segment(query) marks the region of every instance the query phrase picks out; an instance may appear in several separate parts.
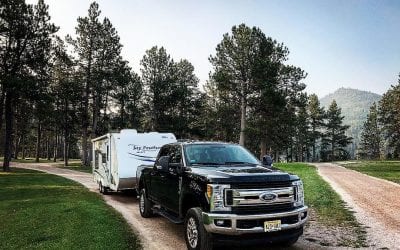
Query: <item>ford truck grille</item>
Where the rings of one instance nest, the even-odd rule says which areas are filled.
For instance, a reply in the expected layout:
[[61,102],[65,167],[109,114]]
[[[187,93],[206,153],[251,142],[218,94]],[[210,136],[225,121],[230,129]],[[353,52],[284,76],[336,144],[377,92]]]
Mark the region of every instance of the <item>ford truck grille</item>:
[[262,187],[254,188],[254,186],[247,184],[245,188],[240,188],[235,184],[229,189],[225,189],[224,198],[225,206],[232,207],[232,212],[239,214],[252,213],[260,213],[277,212],[291,210],[295,201],[296,194],[295,193],[295,188],[289,183],[285,182],[285,186],[283,183],[269,183],[269,188]]
[[240,215],[251,214],[273,213],[276,213],[288,211],[293,209],[293,204],[279,204],[264,206],[256,206],[248,207],[250,206],[236,207],[232,207],[232,213]]
[[245,182],[241,183],[237,183],[231,184],[233,190],[234,189],[254,189],[273,188],[284,187],[288,187],[292,185],[291,181],[275,181],[273,182],[261,182],[247,183]]

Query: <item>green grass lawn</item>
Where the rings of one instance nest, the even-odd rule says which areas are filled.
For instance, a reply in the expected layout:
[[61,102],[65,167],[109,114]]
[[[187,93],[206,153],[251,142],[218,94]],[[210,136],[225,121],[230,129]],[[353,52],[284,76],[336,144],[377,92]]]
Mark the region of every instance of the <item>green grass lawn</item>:
[[[36,163],[35,160],[35,158],[30,158],[28,157],[24,159],[14,159],[10,160],[13,162],[24,163]],[[53,161],[54,160],[49,160],[42,158],[40,158],[39,161],[39,163],[52,163]],[[5,157],[0,157],[0,161],[2,162],[4,158]]]
[[56,166],[60,168],[63,168],[73,170],[79,171],[81,172],[92,173],[92,167],[86,167],[82,166],[81,162],[80,161],[78,162],[73,162],[69,163],[67,167],[63,167],[65,166],[62,164],[57,164]]
[[322,223],[329,227],[329,226],[334,227],[338,226],[345,227],[349,227],[353,228],[353,232],[357,234],[357,242],[343,243],[345,245],[349,244],[356,247],[365,246],[366,244],[365,239],[366,235],[365,231],[356,220],[353,214],[353,212],[346,208],[345,204],[340,197],[331,187],[331,186],[320,177],[315,167],[313,166],[302,163],[278,163],[273,165],[284,171],[298,175],[303,181],[305,193],[305,203],[316,212],[317,216],[318,222]]
[[339,163],[344,167],[358,171],[372,176],[384,179],[400,184],[400,161],[356,161],[358,162],[345,163],[347,162]]
[[122,249],[140,249],[140,242],[131,230],[129,226],[120,215],[106,204],[99,195],[88,191],[79,184],[61,177],[31,170],[12,169],[12,172],[0,172],[0,249]]

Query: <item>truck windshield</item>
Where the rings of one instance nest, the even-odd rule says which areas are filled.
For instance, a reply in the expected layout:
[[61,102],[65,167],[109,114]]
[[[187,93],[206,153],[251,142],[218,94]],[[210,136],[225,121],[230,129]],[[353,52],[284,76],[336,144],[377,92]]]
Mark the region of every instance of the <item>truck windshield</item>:
[[194,144],[190,145],[185,145],[184,149],[186,161],[187,166],[202,165],[221,165],[260,164],[258,160],[248,151],[244,148],[239,145],[229,144]]

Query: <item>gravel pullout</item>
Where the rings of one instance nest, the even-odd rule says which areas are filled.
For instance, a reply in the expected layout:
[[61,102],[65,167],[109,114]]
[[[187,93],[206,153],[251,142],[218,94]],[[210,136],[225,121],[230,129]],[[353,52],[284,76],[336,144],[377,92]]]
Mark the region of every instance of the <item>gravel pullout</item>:
[[[120,193],[112,193],[109,195],[103,195],[104,201],[120,213],[130,225],[133,230],[139,237],[144,249],[159,250],[159,249],[168,250],[175,250],[186,249],[184,238],[183,226],[174,224],[162,217],[158,216],[146,219],[141,217],[138,207],[138,201],[135,197]],[[58,168],[49,164],[29,164],[15,163],[11,166],[28,169],[37,170],[52,174],[58,175],[75,181],[83,185],[93,192],[98,192],[98,186],[93,180],[92,174],[66,169]],[[308,241],[302,237],[296,244],[289,248],[272,247],[264,248],[256,248],[257,250],[266,249],[308,249],[312,250],[325,249],[330,249]],[[315,234],[314,229],[310,227],[311,223],[305,227],[305,237],[310,233]],[[217,249],[226,249],[223,247]]]
[[366,226],[369,239],[369,243],[373,249],[383,248],[396,249],[400,249],[400,186],[393,183],[366,175],[353,170],[350,170],[332,163],[316,163],[320,175],[333,187],[335,191],[339,193],[344,201],[356,212],[355,215],[358,221]]

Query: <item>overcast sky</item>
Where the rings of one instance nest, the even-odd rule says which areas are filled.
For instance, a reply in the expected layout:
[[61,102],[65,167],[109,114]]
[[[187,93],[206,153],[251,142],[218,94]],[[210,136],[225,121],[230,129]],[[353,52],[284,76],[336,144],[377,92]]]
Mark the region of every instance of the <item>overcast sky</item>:
[[[328,1],[324,0],[306,1],[276,0],[277,1],[253,0],[214,1],[210,0],[195,1],[187,0],[174,1],[130,0],[98,0],[103,17],[107,16],[116,28],[124,45],[123,54],[135,71],[139,73],[139,63],[146,50],[155,45],[164,46],[175,60],[186,58],[194,65],[196,73],[202,84],[208,79],[208,74],[212,69],[208,59],[209,55],[214,54],[216,45],[221,41],[223,34],[229,32],[232,26],[245,23],[249,26],[258,26],[269,36],[286,45],[290,49],[289,63],[302,68],[309,74],[305,81],[307,85],[307,92],[316,94],[321,97],[341,87],[350,87],[382,94],[393,84],[397,84],[398,75],[400,71],[400,0],[373,0],[369,1],[353,0]],[[75,35],[76,17],[87,15],[87,10],[91,1],[83,0],[44,0],[50,7],[50,14],[54,23],[60,27],[60,35],[70,34]]]

